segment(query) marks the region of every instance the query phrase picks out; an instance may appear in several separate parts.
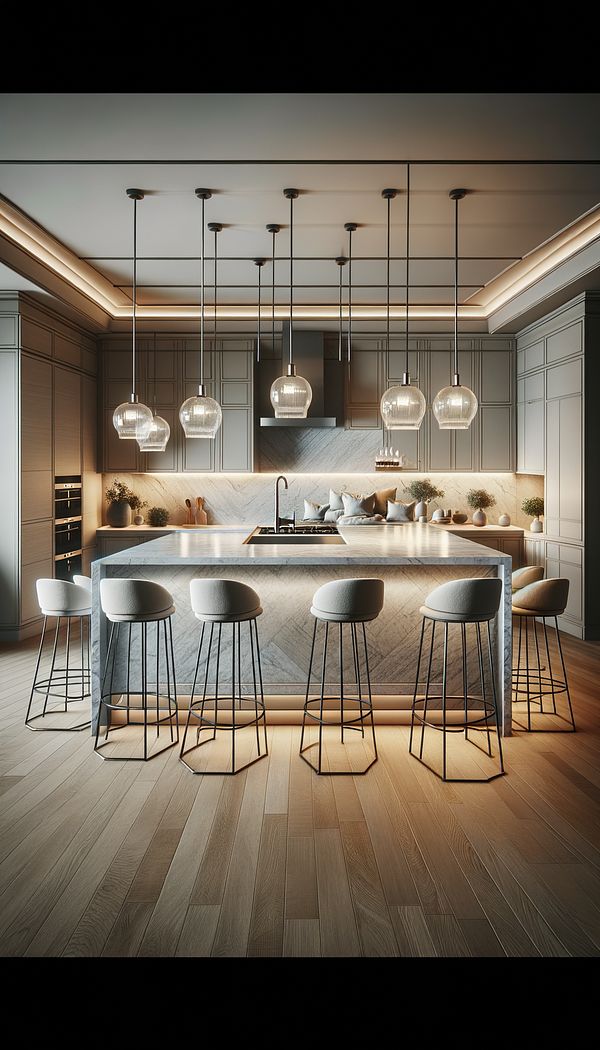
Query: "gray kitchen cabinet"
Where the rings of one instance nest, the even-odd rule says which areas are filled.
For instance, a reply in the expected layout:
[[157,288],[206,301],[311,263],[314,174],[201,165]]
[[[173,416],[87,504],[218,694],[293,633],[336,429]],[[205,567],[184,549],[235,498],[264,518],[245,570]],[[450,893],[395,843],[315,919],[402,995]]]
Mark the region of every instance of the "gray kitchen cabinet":
[[54,369],[54,471],[56,476],[81,475],[81,374],[56,365]]
[[517,380],[517,471],[522,473],[543,474],[545,470],[545,374],[539,371],[531,375]]
[[561,539],[581,541],[583,537],[583,502],[582,449],[583,436],[582,423],[582,403],[580,394],[549,400],[546,405],[546,420],[547,442],[546,469],[545,525],[546,533]]
[[380,401],[383,391],[385,358],[381,351],[360,350],[353,347],[351,360],[346,366],[345,395],[345,429],[376,430],[383,433],[380,411]]
[[546,542],[546,578],[561,577],[569,580],[569,594],[564,614],[558,618],[559,628],[578,637],[583,637],[583,569],[584,551],[580,546],[570,545],[562,543]]
[[501,349],[497,350],[483,349],[479,355],[479,405],[478,414],[479,444],[478,469],[482,471],[493,471],[498,472],[514,470],[515,452],[515,418],[513,404],[513,389],[514,355],[511,349]]

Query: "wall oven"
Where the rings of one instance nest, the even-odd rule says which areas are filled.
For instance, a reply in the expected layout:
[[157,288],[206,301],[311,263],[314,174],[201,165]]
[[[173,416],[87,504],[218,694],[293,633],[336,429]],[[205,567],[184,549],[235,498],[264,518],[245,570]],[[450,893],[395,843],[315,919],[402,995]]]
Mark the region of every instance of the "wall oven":
[[80,476],[55,476],[54,495],[54,574],[57,579],[72,580],[73,574],[80,574],[82,566],[82,480]]

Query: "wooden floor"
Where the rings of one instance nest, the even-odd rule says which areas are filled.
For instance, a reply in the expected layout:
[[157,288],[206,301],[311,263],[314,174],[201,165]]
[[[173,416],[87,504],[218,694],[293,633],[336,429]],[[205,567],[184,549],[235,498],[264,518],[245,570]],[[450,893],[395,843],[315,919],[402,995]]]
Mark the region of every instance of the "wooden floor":
[[[0,955],[9,956],[597,956],[600,947],[600,646],[562,635],[579,731],[575,734],[517,734],[504,741],[507,776],[487,784],[444,784],[407,754],[408,728],[383,726],[378,731],[380,761],[363,777],[318,778],[298,757],[299,729],[282,725],[269,730],[270,756],[237,776],[192,776],[179,761],[176,747],[149,762],[104,762],[93,752],[89,734],[31,733],[22,726],[35,657],[35,640],[0,650]],[[344,761],[338,744],[328,746],[329,761]],[[481,765],[472,758],[465,770]]]

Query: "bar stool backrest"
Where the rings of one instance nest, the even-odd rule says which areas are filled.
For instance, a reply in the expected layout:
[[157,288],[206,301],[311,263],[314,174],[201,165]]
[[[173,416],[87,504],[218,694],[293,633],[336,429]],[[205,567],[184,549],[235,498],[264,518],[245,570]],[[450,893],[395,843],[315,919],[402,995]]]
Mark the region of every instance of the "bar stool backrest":
[[90,577],[84,575],[74,574],[73,577],[73,581],[76,585],[85,588],[91,595],[92,589],[92,581]]
[[103,579],[100,583],[100,591],[102,610],[108,615],[114,615],[122,617],[129,616],[141,619],[146,615],[151,616],[169,609],[173,606],[173,598],[167,589],[154,582],[141,579]]
[[543,566],[531,565],[533,566],[524,566],[512,572],[512,588],[513,592],[521,589],[532,583],[543,579],[544,574],[544,570]]
[[339,616],[342,620],[359,622],[375,619],[382,610],[384,599],[384,582],[377,578],[353,578],[330,581],[319,588],[312,597],[312,608],[315,613],[322,612],[330,617]]
[[39,606],[44,615],[55,616],[84,614],[90,610],[90,593],[82,587],[68,581],[45,578],[36,580],[36,588]]
[[460,579],[447,582],[434,589],[426,598],[426,606],[435,611],[462,617],[468,623],[470,618],[478,619],[482,618],[491,619],[498,611],[502,590],[502,581],[498,578],[476,578],[474,579]]
[[513,600],[513,604],[518,608],[551,615],[560,615],[566,607],[569,591],[569,580],[565,578],[549,578],[532,583],[518,591]]

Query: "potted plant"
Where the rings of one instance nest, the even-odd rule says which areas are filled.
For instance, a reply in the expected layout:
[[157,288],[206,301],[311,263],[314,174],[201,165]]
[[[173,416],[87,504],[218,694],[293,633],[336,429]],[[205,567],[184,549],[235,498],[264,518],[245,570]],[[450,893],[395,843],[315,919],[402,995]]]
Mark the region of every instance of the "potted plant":
[[479,527],[487,525],[487,516],[484,511],[496,504],[496,498],[484,489],[472,489],[467,494],[467,502],[473,511],[472,518],[472,524]]
[[168,522],[170,515],[169,511],[165,508],[161,507],[151,507],[148,513],[148,521],[151,526],[156,527],[164,527]]
[[533,518],[530,525],[530,532],[539,533],[543,531],[543,526],[540,520],[540,516],[544,514],[544,500],[540,496],[527,498],[523,501],[521,507],[524,513]]
[[429,501],[435,498],[442,498],[444,495],[444,491],[438,488],[428,479],[416,479],[407,486],[406,490],[414,499],[418,501],[414,512],[414,517],[417,522],[421,516],[427,517]]
[[127,485],[115,479],[111,486],[106,490],[105,495],[108,506],[106,516],[107,524],[117,528],[126,527],[131,524],[132,514],[132,509],[138,510],[147,505]]

